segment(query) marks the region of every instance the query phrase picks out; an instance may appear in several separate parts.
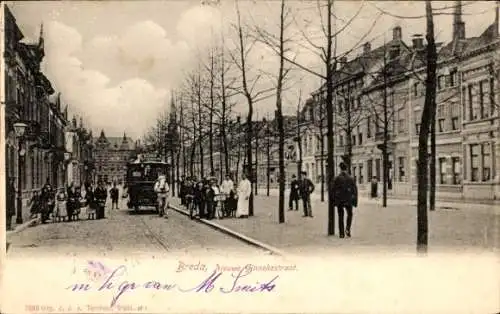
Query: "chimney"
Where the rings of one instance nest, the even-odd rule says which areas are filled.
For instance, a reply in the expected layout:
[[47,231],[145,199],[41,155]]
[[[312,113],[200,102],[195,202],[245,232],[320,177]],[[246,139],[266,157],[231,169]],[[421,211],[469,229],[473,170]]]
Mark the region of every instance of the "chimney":
[[402,40],[402,30],[400,26],[397,26],[393,28],[393,40]]
[[460,0],[459,1],[455,1],[454,20],[453,25],[453,40],[458,40],[465,39],[465,24],[462,19],[462,5]]
[[363,53],[366,53],[370,52],[371,48],[371,44],[370,42],[366,42],[363,46]]
[[390,50],[389,59],[392,59],[390,60],[397,58],[400,54],[400,46],[396,44],[392,45],[391,44]]
[[418,50],[423,49],[423,38],[422,34],[417,34],[413,35],[412,44],[413,42],[413,48],[414,50]]

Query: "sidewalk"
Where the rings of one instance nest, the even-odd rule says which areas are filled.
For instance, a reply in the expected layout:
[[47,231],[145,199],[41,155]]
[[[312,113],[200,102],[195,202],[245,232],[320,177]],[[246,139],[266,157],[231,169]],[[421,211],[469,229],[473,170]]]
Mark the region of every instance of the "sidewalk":
[[[471,209],[478,210],[493,211],[500,215],[500,201],[487,200],[474,202],[473,200],[454,200],[449,199],[445,200],[436,200],[436,209],[457,209],[464,210]],[[387,203],[388,206],[395,206],[406,205],[417,206],[417,198],[411,199],[407,198],[388,196]],[[380,196],[375,199],[360,195],[358,199],[360,206],[365,205],[382,205],[382,197]],[[316,190],[311,196],[312,200],[320,201],[321,197],[320,192]],[[267,189],[260,189],[259,187],[257,196],[262,196],[267,197]],[[278,197],[279,189],[270,189],[270,196]],[[285,199],[288,201],[289,190],[285,190]],[[328,191],[325,191],[325,204],[328,199]]]
[[[278,197],[256,195],[254,206],[254,216],[247,219],[234,219],[212,220],[212,222],[292,254],[316,254],[321,250],[322,254],[327,250],[346,250],[358,253],[363,250],[379,252],[383,251],[387,252],[402,251],[415,252],[416,240],[416,208],[408,204],[384,207],[366,204],[355,209],[352,230],[352,238],[339,239],[338,234],[338,220],[335,227],[336,236],[327,236],[327,202],[323,203],[317,200],[313,200],[313,218],[302,217],[302,206],[299,206],[299,211],[288,211],[285,206],[285,224],[278,224]],[[500,245],[500,215],[485,211],[478,212],[457,210],[452,211],[438,210],[429,214],[429,250],[459,250],[470,249],[483,251],[488,250],[498,249]],[[171,200],[172,205],[179,205],[177,198]]]

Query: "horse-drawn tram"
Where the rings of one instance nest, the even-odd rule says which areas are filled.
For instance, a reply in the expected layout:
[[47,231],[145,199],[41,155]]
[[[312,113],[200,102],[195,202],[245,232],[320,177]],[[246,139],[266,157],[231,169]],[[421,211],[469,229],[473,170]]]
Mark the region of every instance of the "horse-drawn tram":
[[158,213],[157,195],[153,188],[160,172],[161,173],[166,176],[168,184],[171,184],[170,175],[170,165],[155,156],[139,155],[137,160],[128,163],[127,166],[126,185],[129,198],[128,204],[128,208],[139,211],[141,207],[154,207],[156,212]]

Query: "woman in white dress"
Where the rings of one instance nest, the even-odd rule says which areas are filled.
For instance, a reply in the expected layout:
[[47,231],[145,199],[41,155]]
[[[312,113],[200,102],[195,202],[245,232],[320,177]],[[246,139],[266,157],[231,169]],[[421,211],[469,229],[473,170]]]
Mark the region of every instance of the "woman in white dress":
[[239,184],[238,187],[238,201],[237,206],[236,217],[240,218],[244,218],[248,217],[249,213],[249,199],[251,192],[251,184],[249,180],[247,179],[245,174],[242,174],[242,179]]

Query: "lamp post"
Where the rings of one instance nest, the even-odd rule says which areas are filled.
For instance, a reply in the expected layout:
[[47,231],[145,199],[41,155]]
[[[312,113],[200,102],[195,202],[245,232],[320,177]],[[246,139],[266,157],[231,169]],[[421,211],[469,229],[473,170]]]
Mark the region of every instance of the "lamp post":
[[23,224],[22,209],[22,183],[21,181],[22,165],[21,161],[25,154],[25,151],[22,146],[24,141],[24,137],[25,131],[28,125],[22,122],[14,123],[14,129],[16,136],[18,139],[18,169],[17,174],[18,172],[17,185],[17,198],[16,211],[17,209],[16,218],[16,224]]

